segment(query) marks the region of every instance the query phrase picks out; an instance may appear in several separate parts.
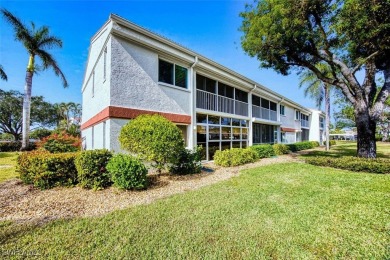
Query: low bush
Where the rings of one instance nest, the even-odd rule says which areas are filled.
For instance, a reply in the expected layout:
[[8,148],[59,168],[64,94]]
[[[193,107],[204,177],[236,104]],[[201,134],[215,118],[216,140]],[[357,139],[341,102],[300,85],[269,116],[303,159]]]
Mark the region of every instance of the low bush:
[[[21,141],[0,141],[0,152],[11,152],[20,151],[21,147],[22,146]],[[27,151],[31,151],[35,149],[36,147],[36,143],[34,142],[29,142],[29,144],[26,150]]]
[[145,166],[141,161],[134,157],[130,155],[122,154],[117,154],[112,157],[109,161],[106,167],[115,186],[122,189],[143,189],[147,187],[147,170]]
[[336,145],[336,140],[330,140],[329,143],[331,145]]
[[111,184],[110,175],[107,171],[106,167],[108,162],[112,156],[111,152],[105,149],[101,150],[94,150],[84,151],[80,153],[77,157],[75,161],[77,172],[77,178],[79,183],[81,187],[86,188],[97,190],[98,189],[102,189],[109,186]]
[[249,148],[253,150],[257,153],[257,157],[261,159],[262,158],[269,158],[276,155],[272,146],[273,145],[267,144],[263,144],[261,145],[254,145]]
[[254,162],[258,159],[258,155],[256,151],[252,149],[248,148],[232,148],[232,149],[220,151],[221,150],[217,150],[214,156],[214,160],[215,164],[221,166],[225,167],[236,166]]
[[201,164],[202,152],[203,148],[199,146],[193,150],[183,149],[179,153],[177,162],[173,164],[170,168],[170,172],[174,174],[182,175],[189,174],[193,174],[200,173],[202,168]]
[[274,144],[273,147],[274,152],[277,156],[278,155],[288,154],[290,151],[288,146],[284,144]]
[[319,142],[305,141],[303,142],[299,142],[291,144],[287,144],[288,148],[293,152],[309,149],[311,149],[317,146],[319,146]]
[[50,135],[44,138],[40,141],[37,144],[38,148],[42,148],[52,153],[77,152],[76,151],[81,151],[81,140],[79,137],[75,137],[66,133],[67,132],[63,132],[59,133],[53,133]]
[[390,159],[385,159],[379,158],[375,159],[361,158],[349,156],[341,157],[337,158],[333,157],[318,156],[316,157],[311,157],[305,158],[305,162],[313,165],[329,167],[341,169],[348,170],[356,172],[365,172],[383,174],[390,174]]
[[48,189],[57,186],[69,186],[77,184],[77,172],[74,161],[77,155],[77,153],[52,154],[46,151],[34,151],[32,152],[25,152],[19,155],[17,161],[17,171],[20,175],[20,179],[27,184],[31,184],[41,189]]
[[321,144],[317,141],[308,141],[312,144],[313,148],[321,146],[319,145]]

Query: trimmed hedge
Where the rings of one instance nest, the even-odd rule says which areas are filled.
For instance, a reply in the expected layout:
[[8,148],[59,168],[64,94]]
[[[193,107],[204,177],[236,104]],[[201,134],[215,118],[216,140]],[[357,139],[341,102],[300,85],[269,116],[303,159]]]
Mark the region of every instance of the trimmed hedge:
[[171,173],[180,175],[191,174],[200,173],[202,168],[201,164],[202,152],[203,148],[200,146],[191,151],[184,148],[178,155],[178,161],[175,163],[170,167],[170,171]]
[[254,150],[257,154],[257,157],[261,159],[262,158],[268,158],[274,156],[275,156],[275,152],[272,146],[273,145],[268,144],[265,144],[261,145],[256,145],[250,146],[250,149]]
[[147,170],[145,166],[141,161],[134,157],[130,155],[124,154],[117,154],[112,157],[109,161],[106,167],[115,186],[124,189],[143,189],[147,187]]
[[98,189],[102,189],[111,185],[110,175],[105,167],[112,156],[112,153],[105,149],[101,150],[94,150],[84,151],[79,154],[75,161],[76,166],[78,174],[78,181],[81,187],[86,188],[97,190]]
[[71,186],[77,184],[77,172],[74,161],[78,153],[72,153],[54,154],[44,151],[36,151],[32,152],[25,152],[18,156],[17,161],[17,171],[20,175],[20,179],[26,184],[30,184],[41,189],[48,189],[57,186]]
[[311,149],[319,146],[319,143],[315,141],[306,141],[304,142],[299,142],[291,144],[287,144],[287,147],[291,150],[289,151],[295,152],[308,149]]
[[256,151],[252,149],[248,148],[232,148],[232,149],[220,151],[221,150],[217,150],[214,156],[214,163],[217,165],[225,167],[236,166],[254,162],[258,159],[258,155]]
[[289,147],[285,144],[275,144],[272,146],[275,154],[278,155],[288,154],[290,151]]
[[[21,141],[4,141],[0,142],[0,152],[11,152],[20,151],[21,147],[22,146]],[[29,144],[27,148],[27,151],[31,151],[35,149],[36,147],[36,143],[34,142],[29,142]]]
[[320,166],[330,167],[335,168],[357,172],[365,172],[383,174],[390,174],[390,159],[385,159],[379,158],[373,159],[363,158],[348,156],[338,158],[321,156],[316,156],[318,157],[313,157],[305,158],[305,162],[313,165]]

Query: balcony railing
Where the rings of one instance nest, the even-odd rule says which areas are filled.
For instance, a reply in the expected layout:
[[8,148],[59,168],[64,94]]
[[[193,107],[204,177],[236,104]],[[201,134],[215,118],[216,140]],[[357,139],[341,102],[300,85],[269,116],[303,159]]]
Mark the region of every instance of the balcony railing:
[[245,116],[248,116],[248,103],[243,102],[219,95],[201,90],[197,90],[196,105],[197,108],[233,114]]
[[309,121],[305,120],[301,120],[301,127],[307,127],[308,129],[309,125]]
[[277,121],[277,112],[269,109],[260,107],[255,105],[252,105],[252,116],[258,118],[274,121]]

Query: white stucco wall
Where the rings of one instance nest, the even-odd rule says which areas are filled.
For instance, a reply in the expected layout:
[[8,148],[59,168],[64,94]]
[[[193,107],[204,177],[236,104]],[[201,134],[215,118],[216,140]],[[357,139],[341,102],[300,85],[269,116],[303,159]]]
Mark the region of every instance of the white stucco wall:
[[284,105],[285,107],[285,113],[284,117],[282,114],[280,117],[282,123],[281,127],[291,128],[298,129],[298,130],[301,129],[300,122],[301,121],[295,120],[295,109],[286,105]]
[[[149,51],[145,49],[141,51],[141,49],[123,40],[116,37],[112,37],[112,61],[111,82],[110,105],[124,107],[180,114],[189,114],[189,109],[184,109],[177,103],[175,99],[180,100],[182,97],[182,91],[174,89],[165,92],[158,84],[156,80],[158,76],[158,56],[155,52]],[[190,94],[188,91],[188,101]]]
[[[85,86],[82,92],[82,105],[83,109],[82,120],[83,124],[85,122],[108,106],[109,106],[110,102],[110,83],[111,73],[110,69],[111,65],[111,53],[110,49],[111,39],[107,40],[106,72],[106,76],[104,79],[104,53],[97,59],[94,57],[90,57],[90,60],[88,60],[88,66],[94,62],[95,62],[93,70],[90,71],[90,75],[87,77],[87,81]],[[97,54],[101,52],[96,51]]]
[[110,144],[109,149],[115,152],[125,152],[120,148],[120,144],[118,139],[121,128],[127,123],[130,121],[126,119],[119,119],[113,118],[113,119],[106,120],[109,121],[109,128],[108,128],[110,133],[109,137],[110,141],[109,139]]
[[[310,124],[309,139],[311,141],[316,141],[320,142],[321,139],[320,132],[325,130],[319,126],[319,118],[324,116],[321,115],[322,112],[317,110],[311,110],[312,113],[311,118]],[[323,140],[325,140],[324,136],[323,135]]]

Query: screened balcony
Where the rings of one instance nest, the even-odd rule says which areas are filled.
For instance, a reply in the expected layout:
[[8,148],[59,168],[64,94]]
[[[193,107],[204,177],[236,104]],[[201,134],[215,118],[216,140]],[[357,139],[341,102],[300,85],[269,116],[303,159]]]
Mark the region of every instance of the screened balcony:
[[252,116],[256,118],[268,120],[272,121],[276,121],[278,120],[277,115],[277,105],[276,103],[260,97],[253,95],[252,98]]
[[201,75],[197,74],[196,80],[197,84],[196,101],[196,107],[202,109],[244,116],[248,116],[248,93],[246,92],[209,78]]
[[226,113],[239,115],[244,116],[248,116],[248,103],[222,96],[202,90],[198,89],[196,99],[196,107],[202,109],[221,112]]

